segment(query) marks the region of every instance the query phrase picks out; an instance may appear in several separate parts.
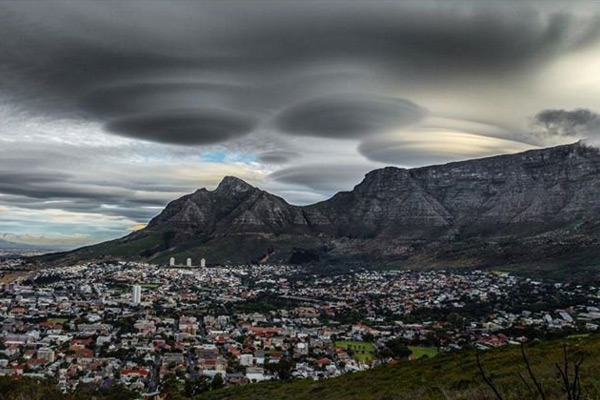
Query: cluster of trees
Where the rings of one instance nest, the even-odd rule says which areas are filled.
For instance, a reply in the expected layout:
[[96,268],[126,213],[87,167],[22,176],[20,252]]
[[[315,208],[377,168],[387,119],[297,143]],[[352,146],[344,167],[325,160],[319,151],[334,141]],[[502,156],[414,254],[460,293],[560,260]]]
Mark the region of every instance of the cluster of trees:
[[292,372],[294,368],[294,365],[292,361],[282,358],[276,363],[269,363],[265,364],[265,370],[270,372],[275,375],[281,380],[288,380],[292,378]]
[[165,396],[168,400],[178,400],[191,399],[207,391],[220,389],[224,387],[225,383],[222,376],[219,372],[213,379],[205,376],[199,376],[196,378],[186,378],[183,384],[177,378],[174,374],[167,375],[162,382],[161,387],[161,394]]
[[406,359],[408,357],[413,353],[407,346],[405,342],[399,338],[389,340],[385,343],[385,347],[379,351],[379,355],[384,358]]

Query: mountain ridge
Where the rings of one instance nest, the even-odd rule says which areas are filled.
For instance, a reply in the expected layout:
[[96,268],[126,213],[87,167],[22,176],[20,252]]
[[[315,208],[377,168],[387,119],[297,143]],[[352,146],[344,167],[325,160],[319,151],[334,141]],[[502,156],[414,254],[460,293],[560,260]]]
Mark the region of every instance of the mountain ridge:
[[600,200],[596,194],[600,188],[600,151],[577,142],[576,144],[411,169],[387,167],[369,172],[351,191],[339,192],[327,200],[307,206],[291,205],[283,199],[251,185],[238,178],[228,176],[212,191],[203,188],[173,201],[143,229],[117,240],[67,253],[73,259],[114,256],[163,262],[170,256],[199,258],[206,257],[210,263],[285,262],[306,262],[376,264],[450,266],[487,266],[569,261],[555,251],[567,242],[572,250],[582,250],[574,264],[593,266],[600,260],[600,249],[597,243],[600,231]]

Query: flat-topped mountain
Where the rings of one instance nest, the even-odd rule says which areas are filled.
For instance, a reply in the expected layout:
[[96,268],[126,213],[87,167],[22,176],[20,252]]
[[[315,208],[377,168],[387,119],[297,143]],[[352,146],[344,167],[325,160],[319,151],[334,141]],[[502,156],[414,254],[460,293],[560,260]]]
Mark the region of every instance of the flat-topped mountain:
[[296,206],[234,177],[226,177],[214,191],[202,189],[172,202],[143,229],[117,240],[67,253],[69,260],[112,256],[163,262],[170,257],[208,258],[209,263],[244,262],[330,262],[396,264],[434,266],[508,266],[512,265],[547,266],[593,266],[600,261],[600,150],[580,143],[514,154],[412,169],[388,167],[370,172],[352,191],[339,193],[328,200],[309,206]]

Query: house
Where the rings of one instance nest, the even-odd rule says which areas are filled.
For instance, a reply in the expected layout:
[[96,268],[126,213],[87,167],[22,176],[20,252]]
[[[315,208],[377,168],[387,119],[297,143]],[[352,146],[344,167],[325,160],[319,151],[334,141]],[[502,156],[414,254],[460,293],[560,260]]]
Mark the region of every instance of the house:
[[259,382],[268,379],[265,375],[264,373],[264,369],[259,367],[248,367],[246,371],[246,378],[251,382]]
[[254,356],[251,354],[241,354],[239,358],[240,365],[245,366],[250,366],[253,364]]
[[44,348],[44,347],[37,350],[37,358],[40,359],[45,360],[45,362],[49,363],[54,361],[55,359],[55,351],[50,348]]

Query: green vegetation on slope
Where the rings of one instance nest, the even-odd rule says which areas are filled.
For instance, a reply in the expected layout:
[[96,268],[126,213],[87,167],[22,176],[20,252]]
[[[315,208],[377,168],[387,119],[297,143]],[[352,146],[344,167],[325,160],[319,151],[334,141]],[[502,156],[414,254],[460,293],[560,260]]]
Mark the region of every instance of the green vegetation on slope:
[[[492,399],[494,395],[484,382],[478,370],[473,349],[452,353],[442,353],[432,358],[378,367],[368,371],[344,375],[338,378],[319,381],[267,382],[204,393],[197,400],[242,400],[281,399],[310,400],[317,398],[321,400],[336,399],[352,400],[435,399]],[[532,399],[536,398],[519,379],[518,371],[527,376],[519,346],[509,346],[484,352],[481,357],[483,366],[505,399]],[[535,342],[525,347],[534,372],[545,390],[547,399],[566,399],[555,363],[562,363],[563,341]],[[581,371],[584,399],[600,399],[600,336],[592,335],[587,338],[572,338],[567,340],[570,356],[573,361],[585,356]]]
[[49,381],[41,381],[28,377],[17,379],[6,376],[0,377],[0,399],[3,400],[105,400],[132,400],[138,397],[136,394],[120,386],[115,385],[107,388],[99,388],[84,384],[80,385],[75,392],[64,394],[57,388],[55,384]]
[[412,354],[415,358],[420,358],[425,356],[429,357],[433,357],[437,355],[438,354],[438,350],[434,347],[411,346],[408,346],[408,349],[411,350]]

